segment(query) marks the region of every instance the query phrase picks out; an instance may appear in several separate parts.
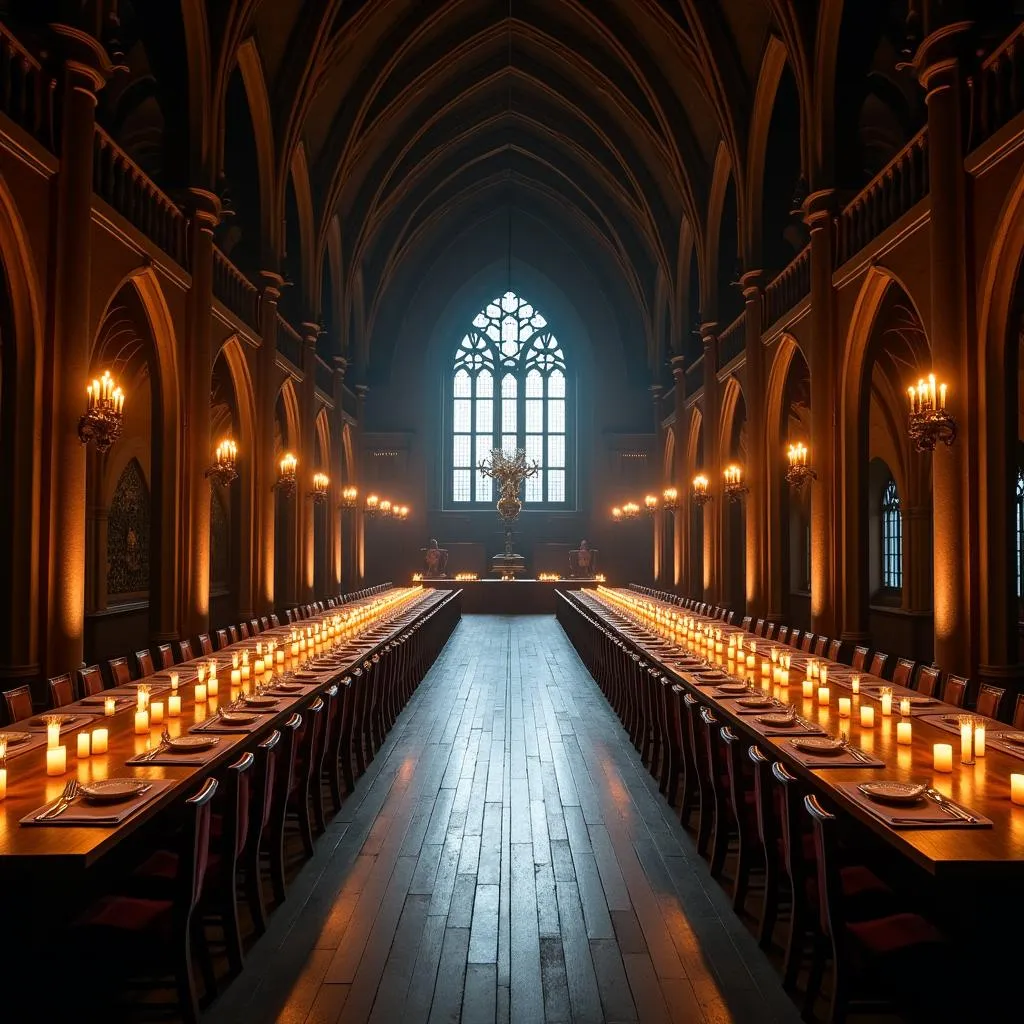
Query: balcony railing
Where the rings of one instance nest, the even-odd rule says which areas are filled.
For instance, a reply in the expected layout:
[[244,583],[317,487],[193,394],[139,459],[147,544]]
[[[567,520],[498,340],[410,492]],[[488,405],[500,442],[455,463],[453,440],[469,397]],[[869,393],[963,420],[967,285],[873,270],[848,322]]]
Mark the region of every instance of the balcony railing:
[[105,201],[180,265],[187,268],[186,219],[181,210],[117,144],[103,129],[97,126],[95,131],[94,152],[94,190]]
[[316,386],[327,395],[333,395],[334,380],[332,367],[321,357],[318,355],[315,362],[315,368]]
[[55,80],[44,72],[41,65],[14,37],[6,27],[0,24],[0,107],[7,116],[39,141],[43,146],[52,151],[56,150],[55,129]]
[[808,245],[781,271],[766,285],[762,298],[762,327],[767,328],[774,324],[797,305],[810,293],[810,246]]
[[927,195],[929,187],[927,128],[922,128],[884,168],[873,178],[843,210],[839,218],[835,265],[840,266],[872,241]]
[[974,92],[975,114],[972,147],[978,146],[1024,109],[1024,22],[997,49],[984,60],[978,74]]
[[280,353],[290,360],[296,368],[302,369],[302,349],[301,338],[299,334],[279,312],[277,318],[277,348]]
[[718,366],[724,366],[738,356],[745,348],[746,339],[745,334],[745,310],[720,333],[718,341]]
[[244,323],[256,330],[259,330],[258,298],[260,293],[256,287],[231,261],[219,248],[214,247],[214,258],[213,291],[215,297]]

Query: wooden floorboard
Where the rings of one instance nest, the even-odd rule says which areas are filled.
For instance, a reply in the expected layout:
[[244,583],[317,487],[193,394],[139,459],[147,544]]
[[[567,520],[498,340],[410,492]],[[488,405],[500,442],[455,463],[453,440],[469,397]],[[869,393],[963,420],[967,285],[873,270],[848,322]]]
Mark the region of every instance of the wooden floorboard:
[[245,970],[205,1015],[212,1024],[288,1021],[296,1024],[474,1022],[796,1022],[799,1014],[782,991],[776,974],[709,874],[598,690],[552,616],[471,616],[464,618],[367,771],[272,916],[268,932],[251,950]]

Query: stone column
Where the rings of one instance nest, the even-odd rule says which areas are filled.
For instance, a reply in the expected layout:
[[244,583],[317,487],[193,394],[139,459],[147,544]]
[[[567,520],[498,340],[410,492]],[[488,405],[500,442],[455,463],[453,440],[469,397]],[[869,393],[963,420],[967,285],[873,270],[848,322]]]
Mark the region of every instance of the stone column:
[[189,190],[190,219],[189,234],[192,280],[187,300],[183,366],[185,424],[183,434],[183,501],[184,563],[182,603],[180,618],[184,635],[191,636],[209,631],[210,525],[210,483],[205,474],[212,460],[210,401],[213,357],[211,342],[211,314],[213,298],[213,233],[221,215],[219,197],[208,191],[194,188]]
[[345,544],[347,540],[347,532],[344,527],[344,513],[340,505],[343,489],[348,483],[344,477],[343,431],[344,427],[344,379],[348,362],[343,356],[334,356],[333,361],[333,388],[334,410],[332,421],[332,464],[331,468],[332,492],[330,507],[330,541],[329,548],[331,552],[330,571],[328,575],[328,587],[331,597],[341,593],[343,576],[345,569]]
[[745,272],[741,278],[745,307],[745,347],[746,357],[744,394],[747,416],[748,455],[745,476],[749,490],[745,501],[746,613],[760,618],[765,615],[767,604],[766,566],[768,489],[777,484],[768,477],[769,458],[765,442],[767,431],[765,393],[764,348],[762,341],[762,304],[763,272],[759,270]]
[[277,309],[283,280],[277,272],[266,270],[261,273],[260,314],[261,347],[257,358],[257,410],[252,461],[256,497],[254,513],[258,524],[253,536],[258,539],[258,552],[256,560],[256,609],[262,614],[270,614],[275,607],[275,522],[277,469],[274,445],[275,408],[280,379],[276,363]]
[[687,452],[688,432],[686,419],[685,360],[681,354],[671,357],[671,366],[674,383],[675,427],[674,485],[678,492],[679,507],[674,515],[674,542],[672,579],[674,588],[688,594],[689,566],[689,504],[690,482],[687,478]]
[[836,422],[838,401],[834,352],[836,347],[834,290],[832,280],[834,260],[834,194],[828,190],[811,193],[804,205],[804,216],[811,235],[810,276],[810,341],[808,359],[811,387],[810,457],[818,474],[811,493],[811,628],[815,633],[835,637],[838,622],[836,556],[837,433]]
[[[351,589],[357,589],[366,581],[365,534],[365,521],[363,512],[365,495],[361,494],[359,503],[353,515],[354,576],[349,576],[352,583]],[[365,428],[365,403],[369,388],[364,384],[357,384],[354,388],[357,399],[357,428],[354,433],[353,458],[356,479],[363,480],[363,458],[362,441]]]
[[50,346],[52,369],[51,415],[52,425],[49,474],[49,551],[47,595],[44,606],[48,612],[44,666],[46,676],[68,671],[82,665],[84,642],[86,523],[86,452],[78,440],[77,427],[85,405],[85,387],[90,375],[90,321],[92,168],[97,92],[104,85],[111,68],[102,46],[93,37],[67,25],[54,25],[55,41],[63,56],[60,90],[60,168],[56,184],[56,214],[54,223],[53,330]]
[[300,416],[299,473],[300,483],[296,497],[296,508],[299,533],[297,547],[299,553],[297,591],[299,601],[307,602],[314,600],[316,551],[315,540],[315,528],[316,504],[309,497],[314,473],[320,471],[329,472],[329,466],[317,466],[316,421],[317,412],[316,387],[316,347],[319,325],[311,322],[303,322],[303,338],[302,368],[304,377],[300,391]]
[[[650,517],[652,522],[653,544],[652,574],[655,585],[660,586],[664,585],[664,538],[662,518],[662,512],[659,506]],[[663,389],[661,385],[655,384],[650,387],[653,406],[654,452],[659,462],[656,473],[656,480],[660,483],[653,493],[660,500],[663,454],[663,441],[661,425],[661,413],[660,402]]]
[[722,465],[719,442],[720,410],[720,391],[718,379],[717,323],[710,322],[700,325],[703,348],[703,376],[704,396],[702,428],[703,432],[704,464],[703,471],[708,478],[715,498],[703,507],[704,522],[703,600],[715,603],[719,601],[723,586],[721,556],[721,532],[727,504],[722,493]]
[[919,80],[926,91],[930,202],[931,215],[928,254],[930,265],[932,370],[939,381],[949,383],[948,408],[958,424],[959,436],[950,448],[940,443],[931,457],[933,487],[934,661],[946,671],[970,675],[974,666],[973,649],[977,624],[970,621],[970,566],[972,546],[967,512],[969,456],[974,436],[968,414],[971,393],[976,391],[968,334],[966,263],[966,224],[964,146],[967,99],[960,55],[970,23],[962,22],[942,27],[925,38],[915,59]]

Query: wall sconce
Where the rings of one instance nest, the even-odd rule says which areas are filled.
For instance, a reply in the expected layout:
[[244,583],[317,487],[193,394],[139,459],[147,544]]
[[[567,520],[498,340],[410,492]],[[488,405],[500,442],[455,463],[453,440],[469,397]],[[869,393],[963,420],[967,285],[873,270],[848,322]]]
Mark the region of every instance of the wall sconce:
[[644,503],[646,511],[653,516],[657,510],[658,506],[658,497],[649,494],[645,496]]
[[358,491],[356,487],[352,486],[346,486],[342,491],[340,506],[344,509],[351,510],[357,508]]
[[215,461],[205,472],[205,476],[213,479],[214,483],[220,486],[227,486],[237,478],[237,444],[231,438],[226,438],[219,443],[215,451]]
[[404,521],[407,519],[409,512],[409,508],[405,505],[397,506],[393,511],[393,517],[400,521]]
[[789,445],[787,455],[789,464],[785,476],[788,483],[794,487],[801,488],[809,479],[816,479],[816,473],[808,464],[808,448],[801,442]]
[[672,512],[677,511],[679,507],[678,490],[674,487],[668,487],[663,492],[662,506],[665,511]]
[[911,441],[918,452],[933,451],[939,440],[949,447],[955,440],[957,432],[956,423],[946,409],[947,384],[942,383],[936,388],[936,376],[930,373],[927,380],[920,379],[916,387],[908,387],[910,410],[908,431]]
[[296,485],[297,458],[290,452],[286,452],[279,461],[279,475],[277,486],[287,496],[295,495]]
[[742,481],[742,470],[737,464],[730,464],[724,471],[724,492],[730,501],[736,502],[741,501],[743,497],[747,492],[748,488]]
[[381,518],[391,518],[393,513],[392,501],[384,499],[379,502],[379,514]]
[[87,385],[87,407],[78,424],[78,436],[83,445],[94,443],[98,452],[105,454],[121,434],[123,424],[124,392],[116,383],[109,371],[104,371],[102,377],[95,379]]
[[372,518],[377,515],[379,508],[380,500],[378,495],[374,494],[369,494],[366,499],[364,511],[365,516]]
[[692,499],[695,505],[702,507],[708,503],[712,498],[710,491],[710,485],[708,477],[703,474],[697,474],[694,478],[692,484]]
[[313,477],[313,487],[308,496],[315,504],[322,504],[328,500],[330,481],[328,476],[321,472],[316,472]]

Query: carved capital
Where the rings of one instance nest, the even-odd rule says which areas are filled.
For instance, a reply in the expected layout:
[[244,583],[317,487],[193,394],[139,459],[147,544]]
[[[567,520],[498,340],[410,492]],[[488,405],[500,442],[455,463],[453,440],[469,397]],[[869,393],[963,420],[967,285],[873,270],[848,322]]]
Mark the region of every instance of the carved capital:
[[70,71],[77,73],[81,78],[80,88],[84,86],[94,93],[102,88],[113,73],[114,68],[102,43],[89,33],[73,26],[61,23],[51,23],[49,27],[56,39],[56,49],[66,68]]
[[672,376],[677,385],[685,379],[685,357],[681,355],[674,355],[670,360]]
[[754,269],[745,272],[740,278],[739,282],[745,302],[749,304],[760,299],[765,283],[765,272],[760,269]]
[[284,280],[282,276],[277,272],[272,270],[261,270],[258,275],[260,285],[261,297],[266,301],[270,301],[277,303],[280,298]]
[[921,43],[914,57],[912,66],[920,84],[928,93],[954,85],[960,72],[960,64],[965,55],[973,21],[956,21],[943,26],[930,33]]
[[813,231],[829,226],[836,210],[837,200],[835,191],[831,189],[823,189],[810,193],[804,201],[802,209],[804,221],[808,228]]

